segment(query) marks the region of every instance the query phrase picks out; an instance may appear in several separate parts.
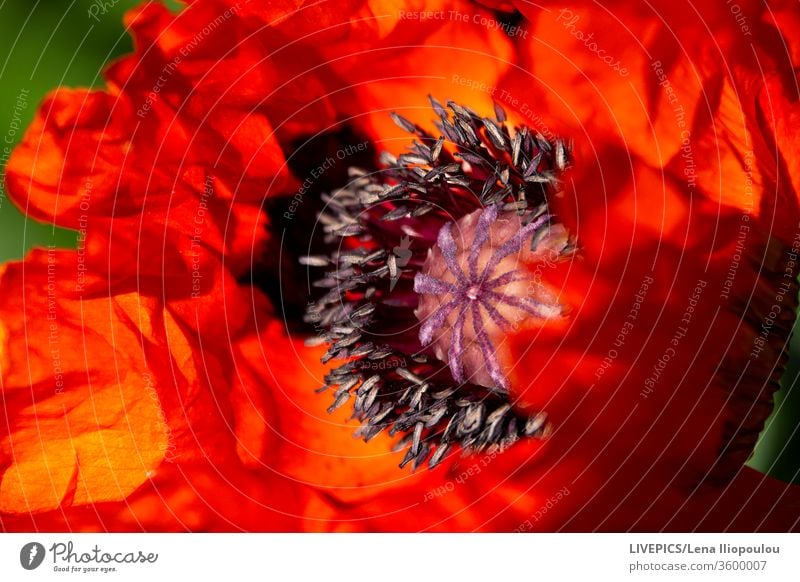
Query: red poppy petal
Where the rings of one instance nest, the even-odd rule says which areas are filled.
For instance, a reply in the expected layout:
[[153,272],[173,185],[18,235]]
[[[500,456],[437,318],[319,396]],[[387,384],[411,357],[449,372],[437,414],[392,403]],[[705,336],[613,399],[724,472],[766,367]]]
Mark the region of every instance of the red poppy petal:
[[25,262],[6,265],[1,278],[7,297],[3,307],[7,314],[3,319],[3,395],[7,421],[3,432],[2,453],[4,469],[0,489],[0,511],[17,513],[46,510],[65,505],[91,503],[123,499],[141,485],[163,457],[167,446],[167,426],[153,385],[156,375],[146,366],[139,347],[143,333],[136,323],[118,315],[125,304],[138,301],[132,295],[103,300],[76,301],[70,280],[62,274],[75,265],[68,252],[36,251]]

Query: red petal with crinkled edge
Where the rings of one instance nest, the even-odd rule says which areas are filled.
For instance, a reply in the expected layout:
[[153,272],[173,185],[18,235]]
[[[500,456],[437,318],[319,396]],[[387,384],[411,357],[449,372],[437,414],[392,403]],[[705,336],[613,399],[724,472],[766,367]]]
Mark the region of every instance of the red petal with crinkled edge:
[[[516,2],[517,8],[528,17],[531,33],[520,45],[521,70],[510,71],[513,79],[506,80],[519,108],[525,102],[536,114],[543,110],[570,126],[572,135],[589,133],[595,140],[606,134],[653,165],[660,166],[678,154],[685,139],[692,139],[698,117],[708,116],[717,106],[715,95],[724,79],[758,76],[777,70],[784,74],[792,68],[792,61],[778,28],[781,21],[763,2],[739,2],[735,6],[710,2],[695,3],[679,1],[664,5],[639,7],[619,5],[605,6],[590,2],[577,2],[569,4]],[[545,102],[533,104],[526,101],[532,85]],[[735,87],[747,99],[747,85]]]
[[[3,513],[22,513],[124,499],[146,480],[165,460],[192,464],[198,459],[220,464],[238,455],[245,461],[272,449],[272,436],[265,431],[266,400],[255,377],[234,372],[229,348],[242,328],[241,304],[245,302],[244,294],[227,299],[217,287],[213,309],[230,319],[208,318],[212,306],[197,297],[192,305],[175,301],[165,305],[159,299],[132,292],[103,296],[76,289],[77,255],[76,251],[36,251],[25,261],[7,265],[2,276],[7,316],[2,318],[2,389],[6,421],[2,440],[3,472],[0,498]],[[260,310],[269,310],[265,300],[257,302]],[[234,292],[239,288],[228,282]]]
[[[763,112],[752,102],[731,104],[723,91],[715,118],[724,151],[721,160],[730,187],[719,191],[701,163],[695,173],[693,157],[684,156],[660,173],[635,160],[632,172],[613,150],[599,151],[595,168],[578,165],[563,198],[554,201],[555,210],[582,242],[581,256],[548,275],[561,286],[574,314],[568,323],[515,338],[518,362],[514,386],[521,405],[550,412],[556,427],[546,450],[553,465],[569,457],[575,465],[568,478],[579,492],[582,506],[564,522],[567,529],[671,529],[714,527],[797,527],[791,520],[780,521],[781,510],[743,520],[738,502],[727,516],[724,505],[714,505],[713,527],[704,510],[693,523],[688,514],[673,515],[677,499],[682,509],[702,507],[702,497],[730,499],[742,494],[741,472],[772,409],[772,396],[786,362],[786,350],[797,307],[797,251],[800,247],[800,214],[793,185],[770,133],[762,129]],[[737,114],[758,139],[752,151],[745,150],[730,121]],[[703,145],[715,143],[698,122],[694,153],[707,160]],[[792,107],[773,94],[773,118],[788,119]],[[744,500],[740,503],[766,504],[766,500]],[[793,499],[793,487],[786,485],[785,492]],[[778,499],[777,507],[791,507]]]
[[[100,263],[108,259],[101,247],[108,249],[103,223],[128,220],[124,235],[131,252],[141,242],[141,253],[148,256],[147,244],[166,246],[164,239],[197,240],[197,245],[214,256],[228,255],[240,272],[248,270],[254,252],[266,241],[267,231],[252,229],[252,223],[259,220],[261,200],[272,191],[283,191],[290,183],[283,155],[264,116],[252,114],[236,115],[224,109],[211,122],[191,123],[177,113],[157,105],[146,120],[133,124],[136,117],[127,97],[95,92],[58,90],[41,108],[38,117],[10,159],[6,179],[11,196],[23,210],[37,218],[80,231],[86,242],[88,260]],[[239,245],[226,245],[224,237],[236,240],[249,236],[253,246],[252,252]],[[244,233],[235,230],[244,212],[254,216],[243,220],[251,227]],[[120,261],[119,266],[134,266],[138,262]],[[156,266],[151,257],[145,264]]]
[[[140,347],[148,334],[142,320],[146,317],[146,308],[135,294],[81,301],[74,297],[69,267],[74,267],[74,252],[36,250],[27,261],[6,265],[0,278],[4,291],[1,358],[3,408],[5,412],[0,444],[0,513],[28,513],[67,506],[122,500],[132,493],[162,461],[168,445],[168,429],[156,386],[167,380],[153,359],[148,360]],[[127,314],[139,313],[134,320]]]
[[[129,19],[141,54],[124,60],[108,70],[109,81],[129,94],[135,103],[148,104],[158,77],[153,62],[164,63],[179,61],[180,67],[155,97],[192,116],[203,116],[225,102],[246,110],[263,112],[271,121],[286,149],[300,136],[329,130],[346,121],[368,130],[383,140],[400,136],[387,116],[388,109],[423,108],[428,93],[460,98],[467,83],[493,88],[512,60],[511,41],[501,32],[453,18],[418,18],[418,13],[461,14],[473,18],[477,6],[453,0],[409,2],[401,8],[392,2],[354,0],[334,5],[330,2],[299,4],[292,2],[246,4],[217,0],[193,3],[176,17],[153,3],[131,14]],[[490,105],[492,96],[487,90],[479,102]]]

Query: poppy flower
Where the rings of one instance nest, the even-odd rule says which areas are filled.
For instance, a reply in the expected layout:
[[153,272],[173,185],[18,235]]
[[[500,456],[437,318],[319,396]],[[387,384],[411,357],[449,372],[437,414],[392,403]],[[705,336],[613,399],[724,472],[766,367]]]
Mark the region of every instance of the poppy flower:
[[0,327],[4,423],[0,441],[0,517],[4,530],[221,531],[402,531],[789,530],[798,527],[799,490],[744,467],[773,404],[796,311],[800,221],[797,142],[791,130],[798,114],[797,23],[790,5],[679,3],[652,12],[580,2],[569,8],[523,2],[248,2],[194,0],[176,14],[151,1],[126,16],[137,50],[106,69],[104,91],[58,89],[46,99],[6,168],[9,195],[31,217],[78,231],[78,250],[42,249],[3,267]]

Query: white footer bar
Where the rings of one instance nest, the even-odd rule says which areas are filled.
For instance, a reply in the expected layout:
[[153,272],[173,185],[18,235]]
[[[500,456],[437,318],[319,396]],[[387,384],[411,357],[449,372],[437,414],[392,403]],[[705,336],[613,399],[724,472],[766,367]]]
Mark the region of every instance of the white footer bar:
[[323,534],[5,534],[0,537],[0,581],[80,580],[139,581],[143,579],[185,581],[188,575],[193,580],[257,580],[347,582],[362,580],[381,582],[410,582],[434,580],[480,581],[519,580],[523,582],[542,580],[800,580],[800,536],[785,534]]

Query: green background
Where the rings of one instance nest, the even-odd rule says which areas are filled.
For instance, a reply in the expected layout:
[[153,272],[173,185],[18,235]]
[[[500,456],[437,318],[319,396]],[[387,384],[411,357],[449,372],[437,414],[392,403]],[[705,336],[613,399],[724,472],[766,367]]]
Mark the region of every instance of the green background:
[[[23,124],[27,125],[33,117],[37,105],[48,91],[59,85],[90,87],[102,86],[101,71],[111,60],[132,50],[132,43],[123,26],[122,17],[125,11],[138,4],[139,0],[84,0],[62,1],[0,0],[0,131],[9,128],[18,96],[22,90],[28,90],[28,107],[22,111]],[[776,411],[763,433],[751,466],[785,481],[800,482],[800,435],[797,430],[800,425],[800,390],[797,386],[800,375],[800,341],[796,334],[792,346],[792,359],[776,402]],[[51,244],[68,247],[75,246],[76,234],[29,220],[1,192],[0,197],[0,262],[21,258],[31,247]],[[89,7],[96,3],[108,6],[107,14],[98,14],[99,23],[89,16]],[[179,8],[176,2],[166,2],[173,9]]]

